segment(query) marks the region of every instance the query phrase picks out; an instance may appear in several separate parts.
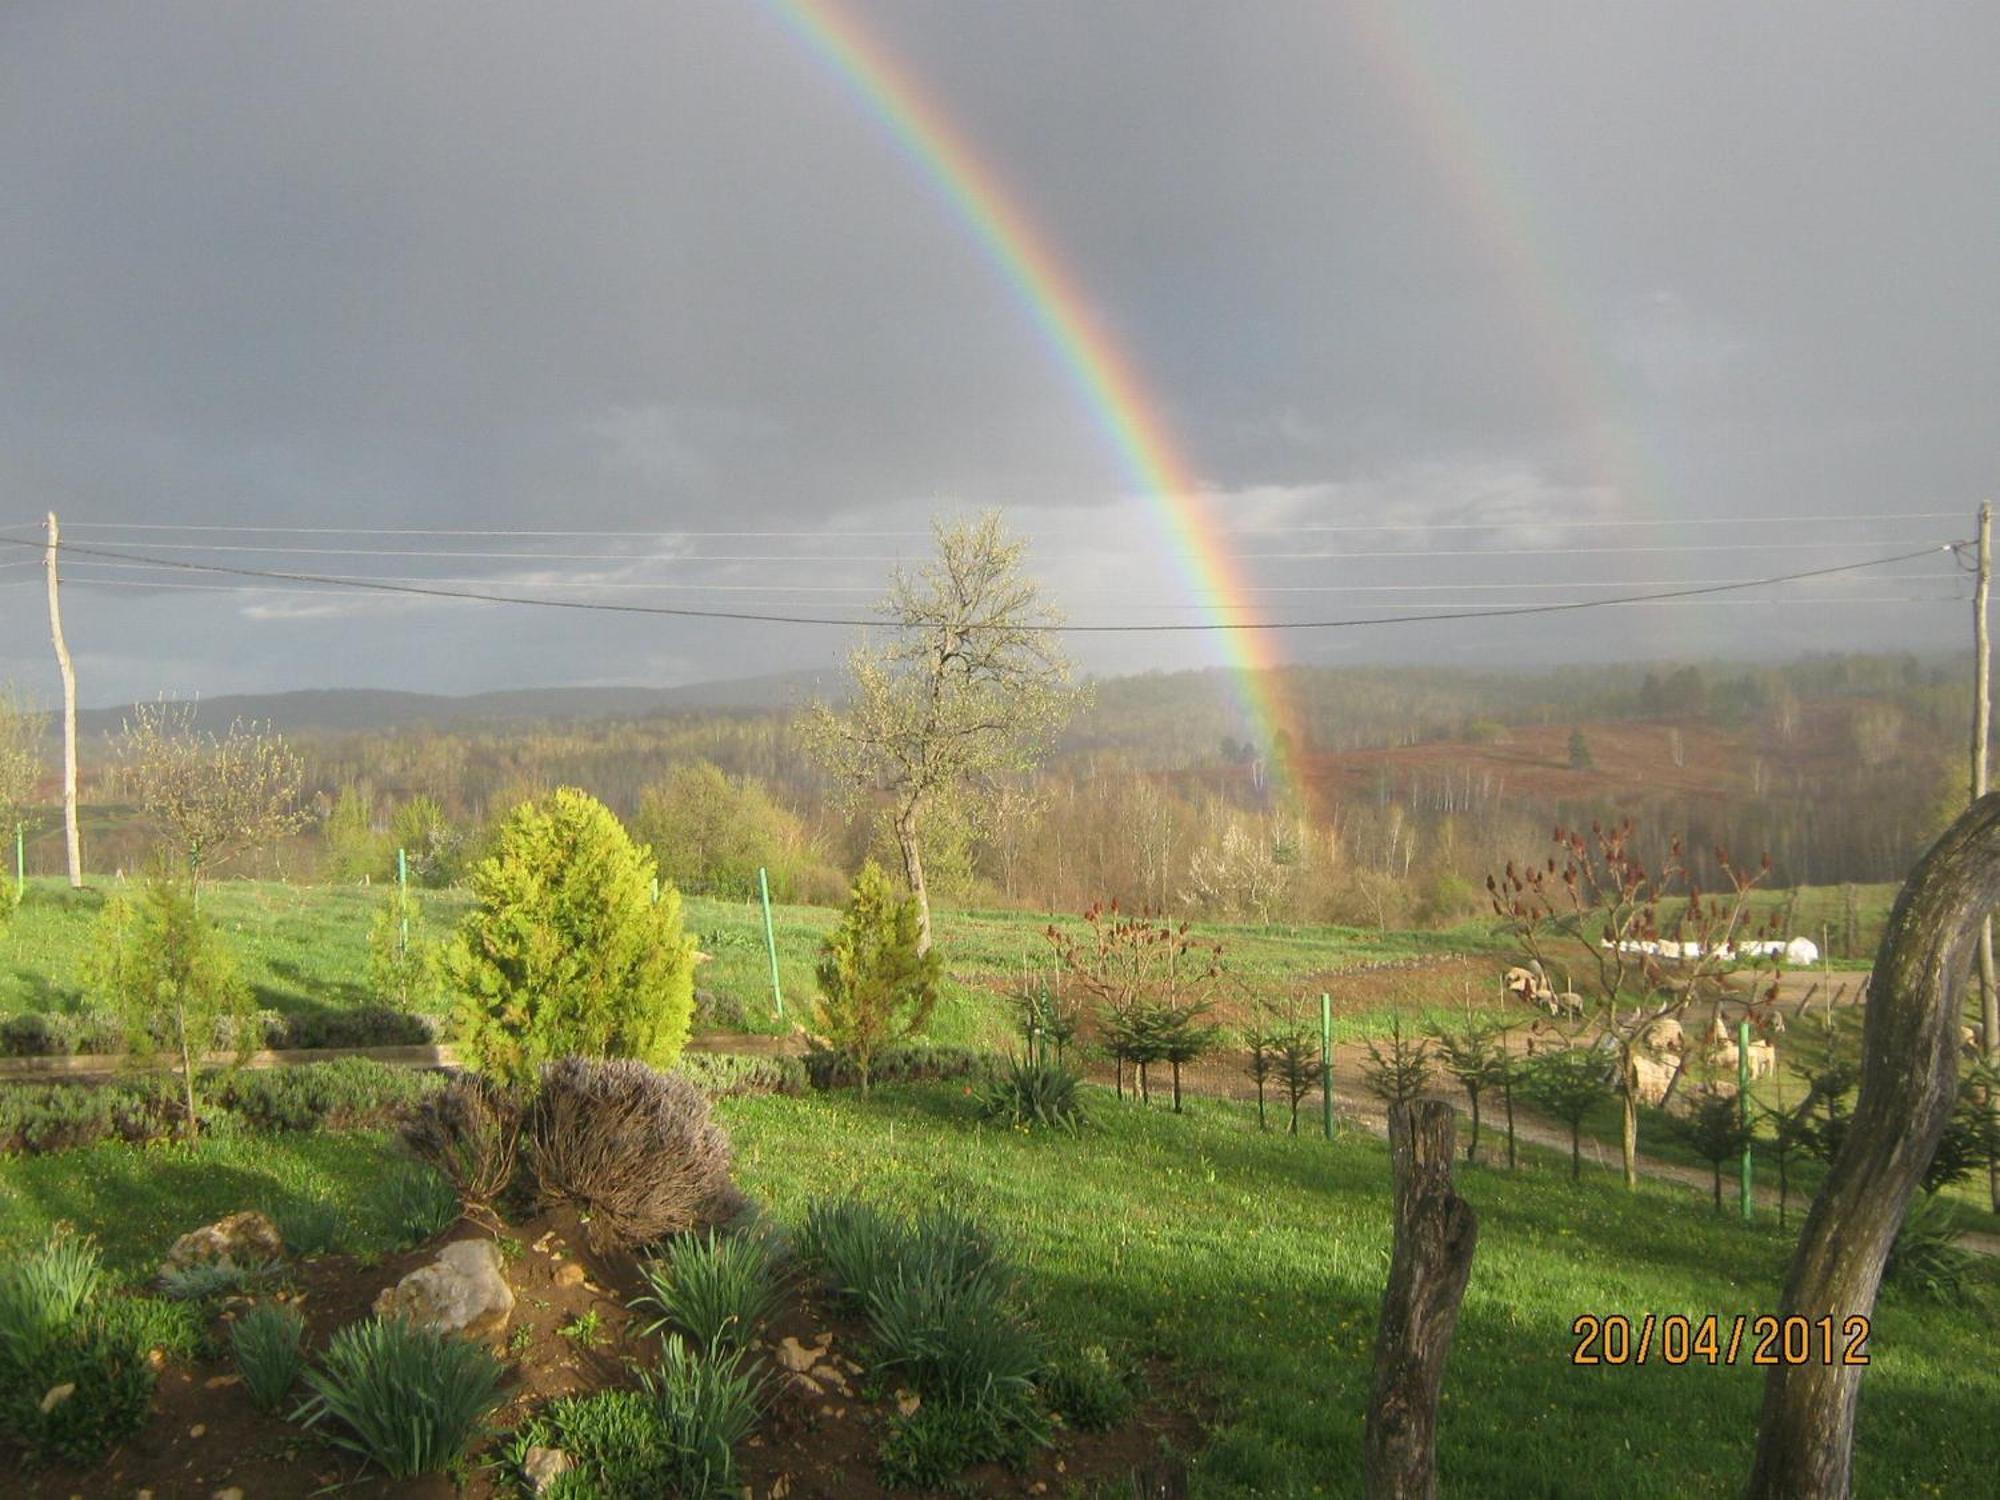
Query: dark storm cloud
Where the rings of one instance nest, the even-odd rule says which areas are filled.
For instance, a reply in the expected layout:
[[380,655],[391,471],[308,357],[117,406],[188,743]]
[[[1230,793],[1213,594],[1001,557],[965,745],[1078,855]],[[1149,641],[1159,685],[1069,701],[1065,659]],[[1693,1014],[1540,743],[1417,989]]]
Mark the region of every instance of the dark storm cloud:
[[[373,527],[911,529],[936,507],[1015,504],[1076,618],[1184,618],[1189,597],[1088,410],[949,208],[771,7],[714,0],[669,6],[9,7],[0,27],[0,523],[59,506],[67,519]],[[1469,545],[1529,545],[1554,521],[1619,515],[1892,513],[1971,508],[1994,474],[2000,109],[1984,75],[2000,30],[1986,8],[1673,7],[855,3],[856,11],[952,116],[1048,232],[1226,514],[1240,524],[1490,518]],[[331,683],[477,688],[526,682],[689,679],[831,658],[838,636],[310,596],[80,586],[75,622],[88,696]],[[1838,614],[1796,607],[1609,617],[1589,631],[1529,627],[1299,642],[1305,654],[1591,653],[1724,647],[1822,645],[1945,641],[1957,618],[1934,605],[1879,605]],[[790,537],[715,564],[227,554],[317,571],[545,581],[567,569],[628,600],[645,581],[702,580],[721,598],[857,609],[910,539],[836,544]],[[1265,562],[1250,569],[1261,587],[1619,580],[1748,575],[1838,559],[1767,530],[1758,554]],[[7,585],[4,673],[41,680],[35,589]],[[1088,647],[1104,668],[1188,659],[1179,640]],[[1433,594],[1262,595],[1296,614]],[[1593,461],[1608,427],[1644,462],[1610,475]],[[1929,522],[1838,531],[1896,541],[1963,529]],[[1949,590],[1890,580],[1849,590],[1874,597]],[[601,542],[570,550],[660,552],[665,544]]]

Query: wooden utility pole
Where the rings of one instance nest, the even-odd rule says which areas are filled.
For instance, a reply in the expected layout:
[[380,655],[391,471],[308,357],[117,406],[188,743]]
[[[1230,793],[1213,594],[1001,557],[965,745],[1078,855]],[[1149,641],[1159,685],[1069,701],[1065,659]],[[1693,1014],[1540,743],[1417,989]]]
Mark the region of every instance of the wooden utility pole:
[[[1991,646],[1988,608],[1992,573],[1992,505],[1989,501],[1980,508],[1975,599],[1975,692],[1972,754],[1971,799],[1975,803],[1988,791],[1989,749],[1991,734]],[[1996,987],[1992,923],[1990,914],[1982,925],[1978,948],[1978,965],[1982,1002],[1981,1044],[1988,1063],[2000,1062],[2000,987]],[[1989,1196],[1994,1212],[2000,1212],[2000,1158],[1989,1162]]]
[[53,510],[48,515],[45,560],[52,641],[62,680],[64,699],[64,812],[68,876],[73,889],[83,885],[77,806],[78,771],[75,676],[62,625],[59,594],[58,556],[60,537],[58,518]]

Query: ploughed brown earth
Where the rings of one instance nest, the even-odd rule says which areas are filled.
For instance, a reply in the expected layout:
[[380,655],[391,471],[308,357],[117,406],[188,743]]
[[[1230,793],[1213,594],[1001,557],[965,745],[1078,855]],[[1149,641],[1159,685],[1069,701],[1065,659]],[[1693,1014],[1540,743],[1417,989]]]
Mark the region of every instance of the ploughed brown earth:
[[[0,1492],[57,1500],[72,1496],[204,1500],[235,1489],[246,1500],[313,1496],[332,1490],[360,1500],[508,1496],[520,1493],[512,1477],[497,1465],[500,1443],[475,1449],[461,1474],[392,1482],[306,1429],[257,1410],[240,1384],[228,1348],[228,1321],[251,1301],[236,1298],[220,1307],[212,1332],[216,1355],[191,1366],[162,1366],[148,1424],[92,1469],[57,1468],[7,1477]],[[456,1239],[490,1236],[519,1246],[503,1252],[505,1272],[517,1299],[507,1333],[494,1343],[508,1369],[495,1429],[513,1428],[551,1398],[634,1384],[631,1366],[657,1359],[657,1341],[640,1333],[645,1321],[627,1308],[645,1287],[631,1255],[594,1255],[577,1220],[559,1211],[493,1232],[465,1221],[428,1246],[363,1266],[340,1254],[288,1263],[290,1298],[306,1318],[309,1349],[316,1354],[339,1328],[369,1316],[375,1296]],[[766,1333],[758,1351],[769,1370],[768,1407],[757,1431],[739,1450],[739,1478],[751,1500],[863,1500],[893,1494],[876,1477],[876,1454],[897,1411],[897,1382],[871,1380],[860,1325],[831,1311],[811,1290],[798,1290]],[[1185,1453],[1199,1446],[1201,1427],[1184,1402],[1169,1405],[1171,1375],[1152,1371],[1152,1392],[1125,1427],[1098,1435],[1059,1430],[1055,1442],[1018,1471],[990,1465],[966,1471],[955,1493],[981,1496],[1064,1495],[1070,1486],[1123,1480],[1169,1451]],[[824,1346],[817,1368],[833,1367],[846,1382],[845,1394],[830,1380],[816,1393],[791,1380],[778,1355],[786,1338],[808,1349]],[[602,1330],[591,1347],[561,1332],[594,1311]]]

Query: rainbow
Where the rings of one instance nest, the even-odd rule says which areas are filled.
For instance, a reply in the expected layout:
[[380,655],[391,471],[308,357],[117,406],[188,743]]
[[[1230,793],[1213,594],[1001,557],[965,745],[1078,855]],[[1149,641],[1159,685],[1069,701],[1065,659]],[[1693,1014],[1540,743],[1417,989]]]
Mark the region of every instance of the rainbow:
[[[1204,486],[1173,442],[1152,395],[1093,311],[1089,300],[1020,203],[908,70],[833,0],[766,0],[770,9],[850,91],[951,209],[1017,298],[1038,334],[1104,436],[1124,473],[1154,509],[1180,573],[1218,627],[1253,617],[1245,576],[1204,496]],[[1305,744],[1301,717],[1285,690],[1287,678],[1275,650],[1276,632],[1220,628],[1218,633],[1250,738],[1265,760],[1277,803],[1297,805],[1305,790],[1283,752]]]

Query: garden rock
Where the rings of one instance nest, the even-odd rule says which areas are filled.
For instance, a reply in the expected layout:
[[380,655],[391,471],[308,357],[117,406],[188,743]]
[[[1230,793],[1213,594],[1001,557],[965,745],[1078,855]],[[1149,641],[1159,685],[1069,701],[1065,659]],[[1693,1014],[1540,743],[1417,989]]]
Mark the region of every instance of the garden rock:
[[529,1448],[522,1464],[523,1476],[531,1493],[538,1495],[545,1493],[560,1476],[570,1471],[574,1465],[573,1460],[563,1449],[535,1445]]
[[283,1236],[271,1218],[257,1211],[242,1211],[180,1236],[169,1250],[159,1269],[163,1278],[201,1265],[245,1271],[281,1259],[284,1249]]
[[376,1297],[374,1312],[382,1318],[404,1317],[417,1327],[460,1333],[472,1339],[488,1339],[506,1330],[516,1298],[506,1281],[499,1251],[492,1241],[472,1238],[445,1246],[432,1264],[418,1268]]

